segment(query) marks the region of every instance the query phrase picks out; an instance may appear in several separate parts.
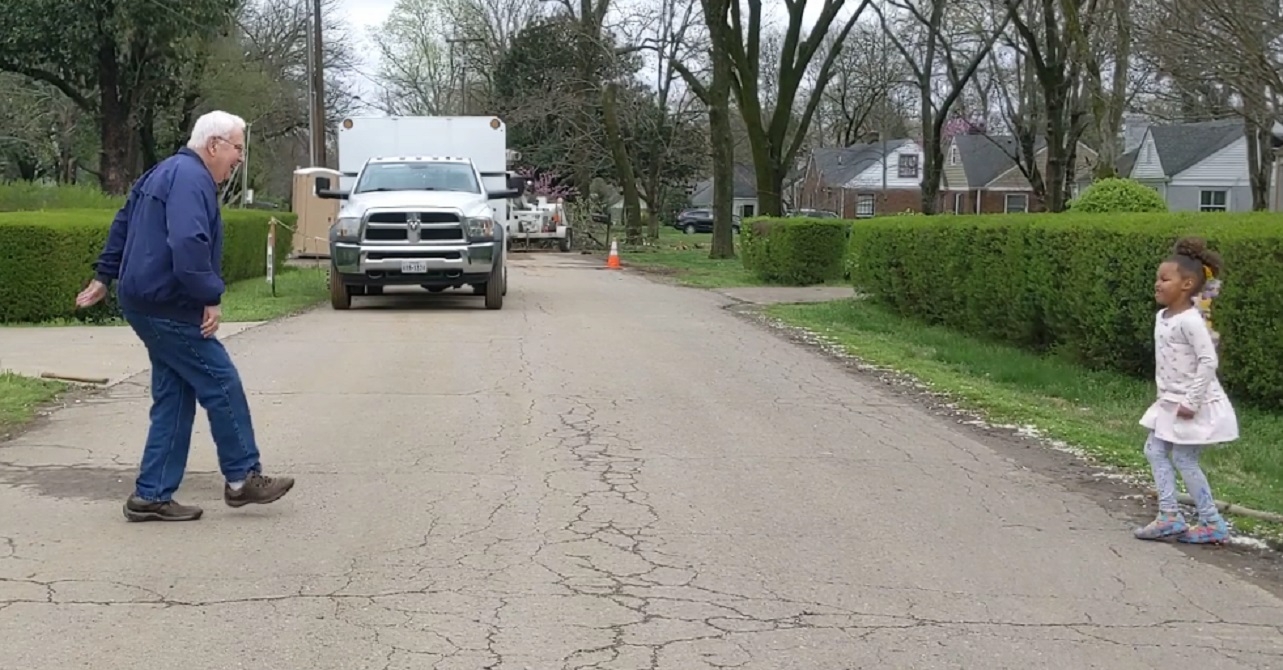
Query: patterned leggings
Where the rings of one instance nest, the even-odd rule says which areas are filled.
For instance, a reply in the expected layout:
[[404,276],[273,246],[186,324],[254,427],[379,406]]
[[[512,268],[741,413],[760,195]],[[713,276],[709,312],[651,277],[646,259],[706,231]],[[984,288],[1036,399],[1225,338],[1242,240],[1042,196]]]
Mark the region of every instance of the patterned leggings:
[[1176,445],[1160,439],[1151,434],[1146,443],[1144,451],[1152,469],[1161,513],[1179,513],[1176,491],[1176,476],[1177,470],[1196,504],[1199,520],[1204,522],[1215,521],[1220,517],[1207,479],[1199,464],[1199,458],[1205,446],[1199,445]]

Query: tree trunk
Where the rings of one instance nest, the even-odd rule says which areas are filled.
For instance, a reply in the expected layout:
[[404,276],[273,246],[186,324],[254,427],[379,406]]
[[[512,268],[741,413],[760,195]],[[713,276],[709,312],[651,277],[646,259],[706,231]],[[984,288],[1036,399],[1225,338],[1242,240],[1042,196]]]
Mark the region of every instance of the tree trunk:
[[711,55],[713,75],[709,90],[709,102],[710,137],[713,179],[713,238],[710,253],[712,259],[735,259],[732,217],[734,186],[734,144],[730,107],[732,64],[724,45],[728,7],[727,0],[705,0],[705,9],[710,30],[714,31]]
[[635,245],[641,244],[643,232],[640,209],[640,201],[634,169],[620,130],[616,106],[616,97],[617,85],[612,82],[606,85],[603,94],[603,111],[608,143],[611,149],[623,194],[625,226],[625,243]]
[[[932,99],[925,95],[921,99],[921,119],[934,121],[923,124],[923,177],[921,185],[922,202],[921,210],[924,215],[932,215],[936,213],[942,179],[944,158],[940,140],[946,115],[933,116]],[[929,85],[920,83],[920,89],[929,91]]]
[[130,177],[135,138],[131,122],[131,111],[120,89],[120,76],[115,43],[105,39],[99,50],[100,134],[101,138],[100,167],[99,178],[102,189],[110,195],[123,195],[127,193],[132,181]]

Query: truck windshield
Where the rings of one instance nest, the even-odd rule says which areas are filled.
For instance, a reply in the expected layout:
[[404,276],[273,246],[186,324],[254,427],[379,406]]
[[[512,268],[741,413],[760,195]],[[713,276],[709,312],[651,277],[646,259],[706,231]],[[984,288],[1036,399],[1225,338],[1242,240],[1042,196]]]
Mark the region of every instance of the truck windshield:
[[362,172],[353,192],[360,193],[379,191],[431,190],[476,193],[481,192],[471,165],[458,162],[411,161],[407,162],[380,162],[367,164]]

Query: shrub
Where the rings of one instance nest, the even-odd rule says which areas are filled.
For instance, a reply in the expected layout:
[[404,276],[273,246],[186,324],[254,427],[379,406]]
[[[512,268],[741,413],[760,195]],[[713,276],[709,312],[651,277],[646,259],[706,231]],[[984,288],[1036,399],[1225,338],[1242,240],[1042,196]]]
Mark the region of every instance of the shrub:
[[49,210],[47,209],[113,209],[123,205],[124,197],[106,195],[98,187],[79,185],[48,185],[31,182],[0,183],[0,212]]
[[745,267],[761,279],[773,283],[792,285],[809,285],[842,278],[845,272],[844,265],[850,222],[831,219],[790,218],[775,219],[763,218],[750,220],[741,231],[741,247]]
[[1283,368],[1276,362],[1283,347],[1283,314],[1278,307],[1283,288],[1283,237],[1277,214],[1130,214],[1118,215],[1047,214],[1016,217],[987,216],[955,217],[944,223],[926,218],[881,219],[862,223],[853,230],[851,243],[852,275],[857,287],[902,315],[1046,352],[1056,352],[1090,368],[1113,369],[1145,378],[1153,374],[1153,321],[1158,307],[1151,296],[1156,268],[1180,235],[1203,235],[1226,259],[1224,287],[1212,310],[1221,338],[1221,380],[1239,398],[1267,407],[1283,407]]
[[[115,209],[69,209],[42,212],[17,212],[0,214],[0,323],[37,322],[66,318],[95,321],[119,315],[113,299],[91,310],[75,310],[74,297],[92,278],[93,266],[105,242]],[[265,275],[268,222],[274,214],[280,222],[294,226],[295,214],[265,212],[254,210],[224,210],[225,236],[222,271],[226,282]],[[274,257],[279,268],[291,248],[292,232],[284,227],[278,227]]]
[[1109,178],[1097,181],[1083,191],[1081,195],[1069,203],[1068,209],[1076,213],[1159,213],[1169,211],[1166,202],[1155,190],[1141,184],[1135,180],[1119,178]]

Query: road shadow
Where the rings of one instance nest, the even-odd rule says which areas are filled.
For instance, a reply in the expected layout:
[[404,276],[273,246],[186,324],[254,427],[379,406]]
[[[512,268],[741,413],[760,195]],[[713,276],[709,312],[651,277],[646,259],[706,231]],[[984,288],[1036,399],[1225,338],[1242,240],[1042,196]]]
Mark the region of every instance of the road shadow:
[[382,295],[375,296],[353,295],[352,300],[351,311],[448,311],[485,310],[484,296],[473,294],[471,288],[450,289],[435,293],[417,287],[388,287]]

